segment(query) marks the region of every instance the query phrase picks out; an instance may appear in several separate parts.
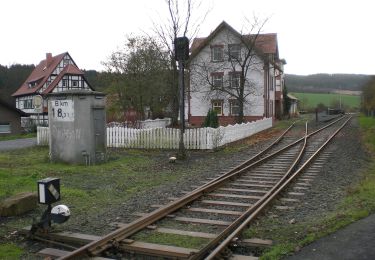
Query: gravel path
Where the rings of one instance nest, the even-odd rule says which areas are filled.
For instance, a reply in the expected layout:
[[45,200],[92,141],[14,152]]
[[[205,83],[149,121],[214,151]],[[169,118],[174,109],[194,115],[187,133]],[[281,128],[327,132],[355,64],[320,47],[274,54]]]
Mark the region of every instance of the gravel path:
[[0,151],[4,151],[11,150],[20,149],[35,146],[37,143],[37,139],[35,138],[23,138],[25,139],[20,139],[4,141],[0,141]]

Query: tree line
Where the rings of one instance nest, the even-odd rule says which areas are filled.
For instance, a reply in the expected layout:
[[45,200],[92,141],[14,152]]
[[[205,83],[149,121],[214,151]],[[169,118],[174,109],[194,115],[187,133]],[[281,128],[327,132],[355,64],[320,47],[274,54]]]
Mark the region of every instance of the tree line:
[[296,92],[321,92],[319,93],[329,92],[333,90],[345,90],[360,91],[363,85],[370,79],[370,75],[352,74],[316,74],[303,76],[303,75],[286,74],[286,83],[287,81],[289,91]]
[[15,100],[11,96],[21,85],[26,79],[30,74],[35,67],[34,65],[29,65],[13,64],[12,66],[6,66],[0,65],[0,99],[5,102],[11,105],[15,105]]

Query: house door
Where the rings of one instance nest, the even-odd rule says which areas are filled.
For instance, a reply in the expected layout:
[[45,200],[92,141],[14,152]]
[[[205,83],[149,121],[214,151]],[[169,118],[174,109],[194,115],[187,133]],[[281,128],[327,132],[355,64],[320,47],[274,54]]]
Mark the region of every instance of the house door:
[[95,145],[95,149],[96,157],[97,161],[101,161],[105,159],[104,156],[105,156],[106,144],[106,137],[105,116],[105,112],[104,108],[94,108],[93,111],[94,125]]

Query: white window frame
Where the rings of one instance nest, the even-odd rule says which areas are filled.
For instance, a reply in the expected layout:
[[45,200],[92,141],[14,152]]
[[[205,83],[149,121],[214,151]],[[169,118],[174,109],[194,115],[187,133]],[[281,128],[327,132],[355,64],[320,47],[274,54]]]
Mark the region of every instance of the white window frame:
[[214,62],[219,62],[224,61],[224,47],[222,46],[211,46],[211,61]]
[[34,108],[33,104],[32,99],[26,99],[24,100],[23,101],[23,109],[32,109]]
[[78,88],[79,86],[79,81],[77,80],[72,80],[72,88]]
[[[239,88],[240,86],[240,78],[241,76],[239,72],[230,72],[229,75],[229,87],[232,88]],[[233,84],[235,81],[235,85]]]
[[[239,107],[240,109],[239,103],[237,99],[230,99],[229,101],[230,111],[230,115],[234,116],[238,116],[239,114]],[[238,110],[237,113],[234,113],[234,109],[236,108]]]
[[212,102],[212,110],[216,112],[218,116],[222,116],[223,114],[223,102],[224,104],[223,100],[214,100],[210,101]]
[[212,73],[212,87],[215,89],[219,89],[223,87],[223,73]]
[[11,133],[11,125],[10,123],[0,122],[0,134],[6,134]]
[[241,45],[239,44],[229,44],[228,47],[228,52],[229,60],[240,61],[241,59]]

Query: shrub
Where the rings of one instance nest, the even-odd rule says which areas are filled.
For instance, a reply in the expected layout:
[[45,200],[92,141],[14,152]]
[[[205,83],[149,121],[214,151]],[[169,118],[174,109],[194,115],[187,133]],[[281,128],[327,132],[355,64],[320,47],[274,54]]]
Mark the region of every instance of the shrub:
[[218,117],[216,112],[210,109],[209,110],[204,121],[203,126],[204,127],[208,127],[217,128],[219,126],[219,122]]

